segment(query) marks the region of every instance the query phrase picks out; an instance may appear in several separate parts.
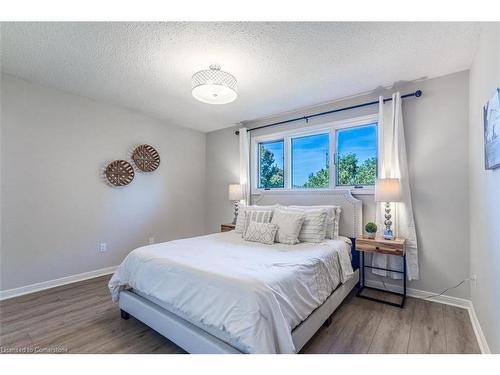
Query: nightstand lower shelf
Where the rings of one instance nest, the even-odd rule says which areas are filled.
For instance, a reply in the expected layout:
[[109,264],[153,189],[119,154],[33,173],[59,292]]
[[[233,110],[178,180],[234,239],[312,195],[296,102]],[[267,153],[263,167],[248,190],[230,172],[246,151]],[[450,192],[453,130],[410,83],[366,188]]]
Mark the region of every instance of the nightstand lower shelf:
[[[365,252],[361,250],[361,272],[360,287],[357,293],[357,297],[373,301],[378,302],[397,307],[403,308],[405,303],[407,294],[406,287],[406,254],[402,255],[403,259],[403,270],[396,270],[372,266],[365,265]],[[374,269],[390,272],[393,272],[403,274],[403,293],[394,292],[386,289],[372,287],[366,286],[365,277],[365,268]],[[401,298],[401,303],[397,303],[380,299],[373,297],[362,295],[364,289],[379,291],[390,294],[400,296]]]

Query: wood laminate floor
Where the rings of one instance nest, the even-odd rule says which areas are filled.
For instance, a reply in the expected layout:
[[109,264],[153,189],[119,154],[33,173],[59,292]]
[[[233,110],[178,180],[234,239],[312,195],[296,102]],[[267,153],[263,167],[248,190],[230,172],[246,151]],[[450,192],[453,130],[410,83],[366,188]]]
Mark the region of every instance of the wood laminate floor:
[[[125,321],[121,319],[117,305],[112,303],[107,286],[110,275],[84,281],[0,302],[0,353],[30,352],[34,353],[185,353],[182,349],[134,318]],[[352,292],[335,313],[330,327],[322,327],[300,353],[479,353],[479,348],[466,310],[460,308],[409,298],[404,310],[358,298]]]

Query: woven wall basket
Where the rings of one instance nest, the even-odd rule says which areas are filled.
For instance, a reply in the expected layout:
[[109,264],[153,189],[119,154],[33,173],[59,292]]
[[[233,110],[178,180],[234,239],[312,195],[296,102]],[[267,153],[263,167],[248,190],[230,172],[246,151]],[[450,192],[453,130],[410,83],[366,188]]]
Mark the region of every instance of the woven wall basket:
[[142,144],[144,145],[137,146],[134,150],[132,154],[132,159],[139,170],[145,172],[151,172],[155,170],[159,167],[160,163],[160,157],[157,151],[151,146],[146,144]]
[[134,178],[135,173],[133,168],[131,164],[124,160],[115,160],[108,164],[104,172],[104,174],[110,184],[114,186],[124,186],[130,184]]

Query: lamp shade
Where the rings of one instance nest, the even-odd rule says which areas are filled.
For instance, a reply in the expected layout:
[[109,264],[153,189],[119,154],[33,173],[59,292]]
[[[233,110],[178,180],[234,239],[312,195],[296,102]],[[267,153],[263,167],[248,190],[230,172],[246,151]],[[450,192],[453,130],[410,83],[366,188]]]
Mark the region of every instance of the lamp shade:
[[229,194],[229,200],[234,201],[238,201],[243,199],[243,186],[239,184],[230,184],[229,187],[228,196]]
[[224,104],[229,103],[235,100],[237,96],[236,86],[237,82],[236,78],[228,72],[222,71],[218,64],[211,65],[209,70],[203,70],[196,73],[192,76],[192,95],[199,101],[210,104]]
[[375,202],[397,202],[401,201],[402,197],[400,180],[396,178],[387,178],[383,179],[378,179],[375,186]]

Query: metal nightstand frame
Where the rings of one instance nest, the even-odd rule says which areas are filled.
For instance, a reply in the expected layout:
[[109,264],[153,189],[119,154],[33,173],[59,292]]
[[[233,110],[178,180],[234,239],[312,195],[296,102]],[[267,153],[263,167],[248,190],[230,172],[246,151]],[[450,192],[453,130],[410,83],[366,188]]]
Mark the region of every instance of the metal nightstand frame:
[[[361,253],[361,266],[360,264],[361,272],[360,287],[356,295],[357,297],[373,301],[378,302],[397,307],[403,308],[404,306],[407,294],[407,286],[406,288],[407,281],[406,256],[406,252],[402,255],[403,259],[403,271],[365,265],[365,251],[357,251]],[[375,269],[403,274],[403,293],[394,292],[384,289],[372,287],[365,286],[365,268]],[[364,289],[369,289],[383,292],[395,295],[402,297],[402,300],[400,304],[367,296],[361,295],[361,294]]]

